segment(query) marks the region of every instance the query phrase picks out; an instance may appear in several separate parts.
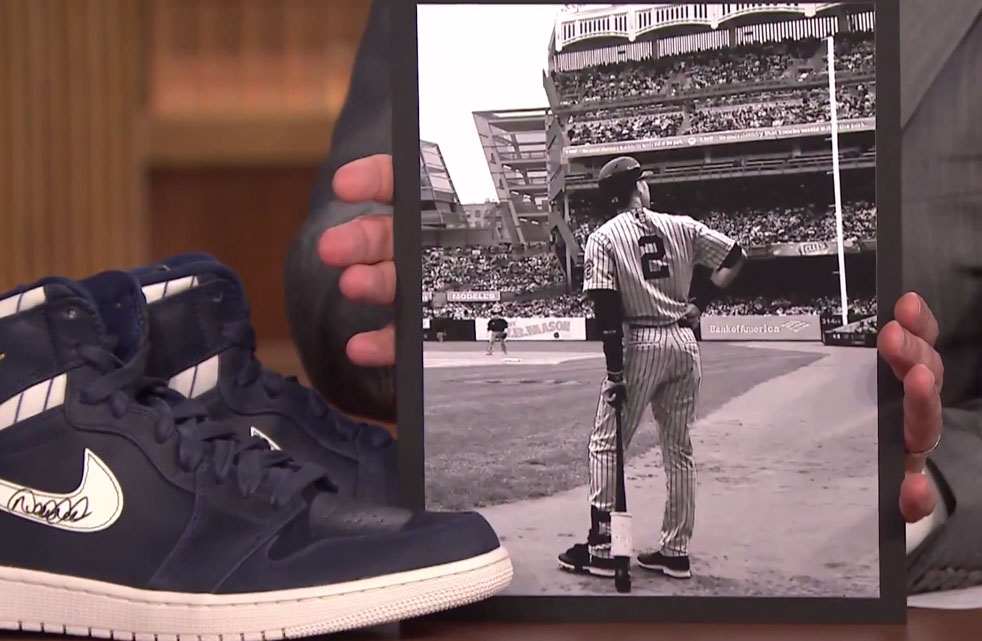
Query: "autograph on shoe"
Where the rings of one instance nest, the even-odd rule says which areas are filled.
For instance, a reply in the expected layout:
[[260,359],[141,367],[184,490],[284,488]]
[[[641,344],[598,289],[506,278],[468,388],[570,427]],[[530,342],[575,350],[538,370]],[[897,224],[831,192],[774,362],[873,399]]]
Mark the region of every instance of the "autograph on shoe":
[[123,492],[117,479],[106,463],[90,450],[86,449],[84,454],[82,478],[77,488],[68,493],[53,493],[0,479],[0,511],[52,527],[75,532],[86,533],[102,531],[113,525],[122,514],[123,502]]

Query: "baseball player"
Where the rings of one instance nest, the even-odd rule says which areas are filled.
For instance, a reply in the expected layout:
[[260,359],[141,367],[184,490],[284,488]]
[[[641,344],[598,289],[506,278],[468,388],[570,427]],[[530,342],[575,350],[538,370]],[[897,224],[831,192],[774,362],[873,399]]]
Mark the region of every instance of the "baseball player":
[[508,323],[505,319],[500,317],[501,310],[496,305],[492,310],[492,317],[488,322],[487,328],[489,333],[487,355],[492,355],[494,350],[494,346],[496,342],[500,342],[503,354],[507,355],[507,347],[506,343],[507,335]]
[[[640,567],[677,578],[691,577],[688,547],[694,524],[695,465],[689,431],[693,422],[701,379],[700,353],[693,330],[706,306],[731,284],[745,262],[746,254],[737,242],[688,217],[650,211],[650,194],[645,180],[649,175],[633,157],[618,157],[604,165],[599,174],[599,188],[618,213],[590,236],[585,246],[584,291],[592,301],[602,334],[607,373],[602,385],[589,446],[591,525],[586,544],[576,544],[558,557],[561,569],[604,577],[614,576],[614,563],[610,550],[610,513],[614,505],[615,478],[616,408],[622,411],[623,447],[629,446],[646,406],[650,406],[658,427],[667,489],[660,544],[655,550],[637,556]],[[694,266],[698,263],[713,271],[709,282],[697,299],[688,299]]]

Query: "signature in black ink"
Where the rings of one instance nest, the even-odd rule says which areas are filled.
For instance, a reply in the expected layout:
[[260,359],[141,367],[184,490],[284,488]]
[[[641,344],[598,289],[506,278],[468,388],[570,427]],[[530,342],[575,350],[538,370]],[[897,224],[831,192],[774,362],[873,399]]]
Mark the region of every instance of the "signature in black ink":
[[21,488],[8,500],[7,509],[12,512],[18,512],[49,523],[76,523],[90,516],[88,497],[66,498],[58,500],[39,500],[31,490]]

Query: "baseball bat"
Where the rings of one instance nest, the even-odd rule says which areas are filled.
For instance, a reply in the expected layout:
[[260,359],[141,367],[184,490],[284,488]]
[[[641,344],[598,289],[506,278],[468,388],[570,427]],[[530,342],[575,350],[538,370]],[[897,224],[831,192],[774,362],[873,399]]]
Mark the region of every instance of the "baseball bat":
[[611,515],[611,553],[614,558],[615,566],[615,589],[620,593],[629,593],[631,589],[630,560],[633,553],[631,542],[631,527],[630,516],[627,512],[624,464],[624,452],[622,430],[622,410],[618,405],[615,409],[616,430],[615,463],[615,503],[614,510]]

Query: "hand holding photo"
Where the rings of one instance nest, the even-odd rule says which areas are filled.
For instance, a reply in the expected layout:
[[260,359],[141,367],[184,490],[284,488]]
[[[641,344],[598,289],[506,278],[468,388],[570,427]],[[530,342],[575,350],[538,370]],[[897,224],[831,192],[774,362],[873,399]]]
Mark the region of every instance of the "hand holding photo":
[[897,514],[897,489],[884,480],[903,474],[897,385],[872,348],[900,290],[896,160],[877,155],[877,141],[897,131],[877,119],[877,88],[893,97],[896,61],[878,61],[877,18],[896,25],[895,3],[668,4],[451,3],[419,0],[402,10],[416,31],[397,38],[397,57],[416,58],[417,75],[395,81],[397,221],[413,233],[397,234],[396,261],[400,274],[421,269],[422,305],[404,282],[399,322],[423,329],[399,331],[400,346],[423,351],[421,360],[399,362],[400,383],[422,381],[423,401],[400,406],[400,435],[416,458],[404,457],[425,508],[479,511],[495,528],[514,563],[514,579],[502,595],[472,610],[479,615],[561,620],[903,620],[905,594],[883,577],[903,577],[902,522]]

